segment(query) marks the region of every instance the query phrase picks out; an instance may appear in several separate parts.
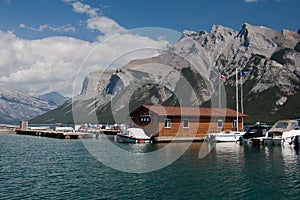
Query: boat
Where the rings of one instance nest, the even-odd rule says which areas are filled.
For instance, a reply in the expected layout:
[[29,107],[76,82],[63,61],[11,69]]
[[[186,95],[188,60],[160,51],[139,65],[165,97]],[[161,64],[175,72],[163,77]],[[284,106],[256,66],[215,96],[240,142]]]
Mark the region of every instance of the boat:
[[151,142],[153,138],[146,135],[143,129],[139,128],[127,128],[127,129],[122,131],[118,133],[117,132],[117,137],[120,138],[121,141],[127,143],[149,143]]
[[[206,135],[206,139],[207,141],[222,142],[237,142],[241,136],[242,136],[246,133],[244,131],[240,131],[239,130],[239,119],[238,112],[239,108],[238,101],[239,103],[238,90],[238,70],[236,67],[236,126],[234,131],[223,131],[216,133],[209,133]],[[243,100],[242,83],[241,86],[241,105],[242,111],[241,109],[242,114],[244,114],[243,105]],[[221,97],[221,91],[219,87],[219,98]],[[242,119],[242,130],[243,130],[243,117]],[[219,103],[220,101],[221,103],[221,99],[219,99]],[[219,106],[220,108],[220,103]]]
[[50,126],[39,126],[35,127],[28,127],[29,130],[49,130],[50,128]]
[[220,142],[237,142],[241,136],[242,136],[246,133],[245,132],[233,131],[222,131],[224,132],[214,133],[210,133],[206,135],[206,139],[209,141]]
[[74,128],[70,126],[65,126],[67,127],[55,127],[55,129],[54,130],[58,132],[72,132],[70,133],[75,132]]
[[258,122],[257,123],[250,127],[243,136],[242,135],[239,139],[240,144],[242,144],[246,143],[250,144],[252,143],[252,139],[255,138],[265,137],[265,136],[267,132],[270,128],[269,127],[266,123],[262,123]]
[[119,125],[117,124],[111,125],[105,124],[107,125],[103,125],[100,130],[100,132],[106,135],[116,135],[121,132],[126,129],[126,126],[123,124]]
[[300,132],[299,128],[298,121],[294,120],[281,120],[276,122],[270,130],[266,133],[265,137],[263,137],[252,139],[253,142],[258,143],[262,143],[265,145],[273,145],[292,144],[296,137],[300,136]]
[[119,129],[100,129],[100,132],[106,135],[116,135],[122,131]]

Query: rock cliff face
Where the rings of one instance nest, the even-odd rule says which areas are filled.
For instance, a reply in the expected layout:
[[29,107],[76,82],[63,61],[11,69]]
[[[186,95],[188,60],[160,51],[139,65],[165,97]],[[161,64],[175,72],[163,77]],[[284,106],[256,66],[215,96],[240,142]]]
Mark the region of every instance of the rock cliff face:
[[261,26],[255,26],[245,23],[238,31],[218,25],[213,26],[211,32],[202,31],[198,32],[190,31],[183,31],[181,38],[178,42],[170,46],[157,57],[132,61],[123,67],[113,72],[93,72],[86,78],[82,92],[78,99],[90,97],[92,104],[90,112],[97,110],[98,117],[104,118],[108,107],[115,113],[125,108],[127,102],[131,109],[141,104],[186,105],[208,105],[209,100],[215,95],[220,81],[220,74],[227,76],[230,80],[223,82],[227,93],[221,97],[227,99],[227,107],[235,108],[234,88],[235,84],[235,70],[244,70],[248,74],[239,81],[243,83],[245,112],[249,115],[249,124],[258,120],[272,123],[277,119],[287,117],[291,118],[300,115],[299,97],[300,77],[300,60],[299,45],[300,37],[299,33],[286,30],[280,32]]

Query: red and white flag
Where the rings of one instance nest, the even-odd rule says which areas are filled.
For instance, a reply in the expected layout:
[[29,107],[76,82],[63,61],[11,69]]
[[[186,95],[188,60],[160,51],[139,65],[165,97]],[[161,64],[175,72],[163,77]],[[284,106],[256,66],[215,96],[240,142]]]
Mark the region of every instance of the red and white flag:
[[226,76],[221,74],[220,77],[222,79],[226,81],[230,79]]

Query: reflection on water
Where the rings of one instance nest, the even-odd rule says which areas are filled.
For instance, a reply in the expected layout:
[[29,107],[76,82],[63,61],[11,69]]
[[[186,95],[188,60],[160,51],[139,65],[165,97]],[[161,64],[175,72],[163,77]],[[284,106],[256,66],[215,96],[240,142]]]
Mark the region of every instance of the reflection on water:
[[[266,147],[262,146],[242,145],[231,143],[217,143],[205,157],[199,160],[199,149],[206,143],[192,143],[188,150],[178,159],[166,167],[156,171],[139,174],[125,173],[110,168],[95,159],[86,149],[82,141],[72,140],[63,140],[25,136],[7,135],[0,135],[1,154],[0,159],[0,199],[131,199],[135,198],[162,199],[291,199],[297,199],[300,195],[300,157],[294,149],[276,146]],[[126,151],[138,154],[147,154],[164,148],[166,144],[131,144],[117,143],[112,140],[110,142]],[[182,143],[170,144],[169,151],[165,152],[163,159],[176,154],[178,150],[184,147]],[[112,157],[111,162],[121,162],[120,156]],[[95,145],[103,144],[96,140],[88,140]],[[104,150],[98,154],[106,154],[111,152]]]
[[229,154],[236,154],[240,153],[240,150],[241,152],[243,148],[241,148],[241,147],[238,143],[234,142],[220,142],[215,144],[216,152],[220,154],[224,153]]

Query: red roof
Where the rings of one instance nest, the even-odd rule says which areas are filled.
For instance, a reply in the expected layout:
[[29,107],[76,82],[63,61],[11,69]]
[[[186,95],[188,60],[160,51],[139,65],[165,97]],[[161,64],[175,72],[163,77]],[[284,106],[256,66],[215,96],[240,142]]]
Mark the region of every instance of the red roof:
[[[157,106],[143,105],[138,108],[134,111],[131,113],[134,113],[143,107],[149,110],[150,110],[158,115],[165,116],[205,116],[212,117],[210,116],[221,117],[236,117],[236,111],[232,109],[228,108],[209,108],[189,107],[185,107],[165,106]],[[238,115],[240,117],[247,117],[247,115],[239,112]]]

